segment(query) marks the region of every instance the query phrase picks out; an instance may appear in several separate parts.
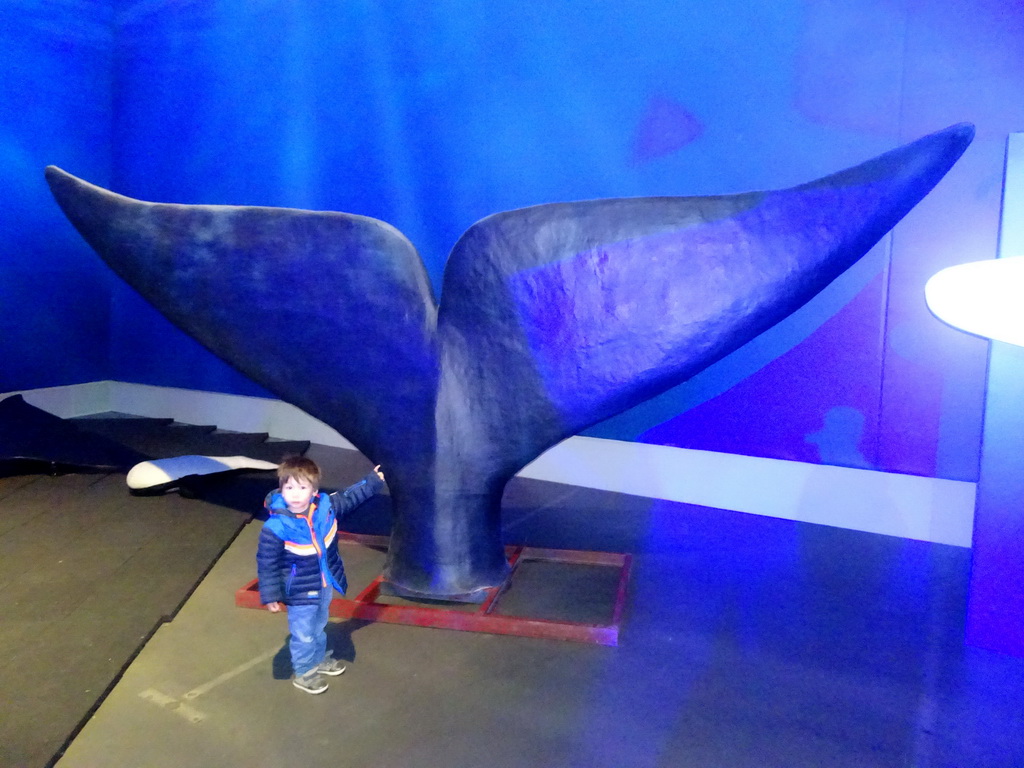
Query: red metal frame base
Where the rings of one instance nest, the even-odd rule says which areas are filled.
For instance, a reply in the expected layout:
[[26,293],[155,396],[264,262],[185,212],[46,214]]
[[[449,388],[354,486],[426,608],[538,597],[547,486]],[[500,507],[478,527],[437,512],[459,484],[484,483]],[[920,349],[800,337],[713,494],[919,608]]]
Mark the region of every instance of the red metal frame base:
[[[631,566],[631,556],[627,554],[551,549],[517,546],[506,548],[511,570],[504,584],[489,590],[486,599],[473,611],[419,605],[397,605],[378,602],[383,581],[379,575],[354,599],[335,597],[330,606],[331,617],[419,626],[589,643],[614,646],[618,644],[619,627],[624,607]],[[537,561],[581,565],[616,567],[620,572],[611,619],[608,624],[594,624],[506,615],[494,613],[501,596],[511,585],[519,566],[526,561]],[[258,591],[258,583],[256,578],[235,592],[235,603],[238,607],[262,609]],[[388,546],[388,537],[339,533],[339,544],[384,547]]]

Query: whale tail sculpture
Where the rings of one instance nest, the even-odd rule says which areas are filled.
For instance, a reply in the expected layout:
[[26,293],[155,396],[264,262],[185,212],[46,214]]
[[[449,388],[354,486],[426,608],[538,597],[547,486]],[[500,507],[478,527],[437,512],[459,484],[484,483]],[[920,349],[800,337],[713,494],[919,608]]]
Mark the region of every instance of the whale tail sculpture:
[[[399,594],[466,601],[504,580],[507,570],[500,530],[500,500],[508,479],[540,453],[572,434],[675,386],[730,353],[803,305],[868,251],[943,177],[973,139],[973,126],[956,125],[826,178],[786,190],[707,197],[613,199],[550,204],[499,213],[473,224],[456,243],[447,263],[439,305],[415,248],[384,221],[349,214],[252,207],[159,204],[133,200],[89,184],[52,166],[45,170],[52,192],[72,224],[111,267],[174,323],[268,390],[334,427],[387,473],[396,517],[384,576]],[[309,287],[299,304],[280,293],[280,285]]]

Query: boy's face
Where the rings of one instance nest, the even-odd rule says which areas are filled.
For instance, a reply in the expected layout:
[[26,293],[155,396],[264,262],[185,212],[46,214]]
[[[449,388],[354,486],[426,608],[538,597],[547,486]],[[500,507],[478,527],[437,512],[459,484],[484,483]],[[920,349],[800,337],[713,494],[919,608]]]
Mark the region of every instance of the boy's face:
[[318,490],[307,481],[289,476],[281,486],[281,492],[285,502],[291,512],[298,514],[304,513],[309,506],[312,497]]

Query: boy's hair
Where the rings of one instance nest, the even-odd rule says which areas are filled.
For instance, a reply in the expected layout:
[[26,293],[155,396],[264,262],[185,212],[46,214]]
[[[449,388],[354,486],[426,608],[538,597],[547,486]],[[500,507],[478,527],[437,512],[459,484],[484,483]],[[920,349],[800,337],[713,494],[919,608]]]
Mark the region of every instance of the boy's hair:
[[280,485],[284,484],[290,477],[298,481],[304,481],[310,484],[314,489],[319,489],[321,474],[319,466],[312,460],[303,456],[288,456],[283,459],[276,470]]

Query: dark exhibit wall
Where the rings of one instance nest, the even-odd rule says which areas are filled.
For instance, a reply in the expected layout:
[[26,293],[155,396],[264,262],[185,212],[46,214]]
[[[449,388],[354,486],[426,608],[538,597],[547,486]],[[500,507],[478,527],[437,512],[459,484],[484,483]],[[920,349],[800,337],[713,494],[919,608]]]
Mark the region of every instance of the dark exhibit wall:
[[0,392],[108,379],[109,286],[114,279],[66,222],[52,201],[40,168],[56,161],[99,179],[111,179],[111,64],[113,48],[112,12],[107,4],[77,0],[60,0],[43,4],[26,0],[9,0],[0,12],[0,185],[4,199],[0,208],[0,343],[4,352],[0,371]]
[[[978,125],[978,139],[954,170],[869,256],[801,311],[687,383],[587,432],[594,436],[968,480],[976,480],[987,345],[938,324],[923,305],[923,282],[943,266],[995,256],[1004,136],[1024,124],[1024,14],[1012,0],[861,0],[855,3],[781,1],[762,8],[731,0],[708,7],[665,0],[585,11],[567,0],[535,4],[501,2],[310,2],[215,0],[201,3],[117,2],[111,183],[74,159],[46,158],[71,172],[135,198],[167,202],[254,204],[336,210],[367,215],[395,224],[418,247],[437,288],[448,251],[467,226],[493,212],[545,202],[639,195],[700,195],[786,187],[848,167],[941,127],[964,120]],[[119,281],[112,280],[111,379],[246,394],[263,392],[175,329]],[[51,201],[38,206],[58,215]]]

